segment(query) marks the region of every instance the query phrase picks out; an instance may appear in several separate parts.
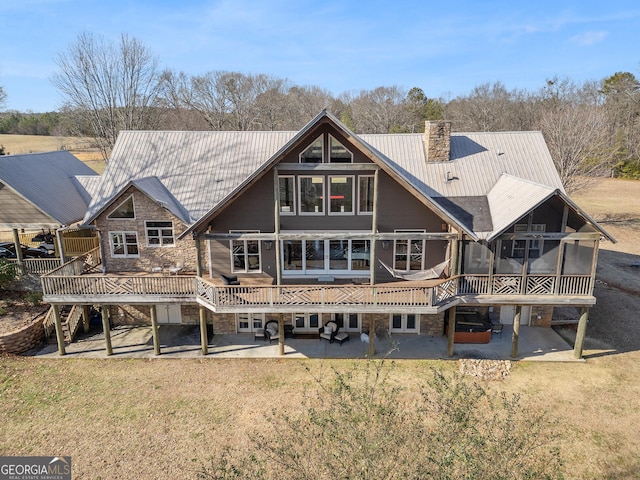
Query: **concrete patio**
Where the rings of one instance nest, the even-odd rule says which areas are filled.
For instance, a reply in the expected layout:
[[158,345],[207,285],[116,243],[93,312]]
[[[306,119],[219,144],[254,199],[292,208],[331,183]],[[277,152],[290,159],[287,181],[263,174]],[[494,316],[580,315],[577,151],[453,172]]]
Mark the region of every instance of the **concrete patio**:
[[[564,362],[584,361],[573,358],[573,348],[551,328],[521,326],[517,358],[511,358],[512,338],[512,326],[506,325],[501,335],[493,335],[490,344],[455,344],[454,357],[447,357],[447,338],[443,336],[435,337],[406,334],[394,334],[386,338],[380,338],[375,341],[376,358],[388,357],[394,359],[457,359],[461,358]],[[55,343],[31,354],[41,357],[60,358],[202,358],[199,327],[188,325],[160,325],[161,357],[155,357],[151,327],[116,327],[111,332],[113,356],[106,356],[104,338],[101,332],[92,332],[81,336],[71,344],[66,346],[66,356],[60,357]],[[350,340],[341,345],[313,338],[285,338],[285,358],[367,358],[368,344],[362,342],[358,333],[350,333]],[[279,358],[279,347],[277,343],[270,344],[261,340],[255,340],[252,334],[214,335],[209,341],[207,358]]]

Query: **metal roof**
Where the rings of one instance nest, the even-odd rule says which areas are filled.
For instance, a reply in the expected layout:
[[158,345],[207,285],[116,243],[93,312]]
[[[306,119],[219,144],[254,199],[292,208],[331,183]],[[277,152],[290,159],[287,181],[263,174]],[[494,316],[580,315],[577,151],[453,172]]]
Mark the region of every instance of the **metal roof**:
[[444,162],[427,162],[424,134],[353,134],[337,119],[324,110],[299,132],[256,131],[209,131],[203,132],[181,131],[125,131],[120,133],[109,162],[85,218],[86,223],[91,222],[126,186],[141,180],[152,178],[136,185],[158,202],[168,208],[192,228],[236,195],[253,179],[260,175],[319,120],[326,116],[373,159],[394,172],[446,218],[454,224],[458,224],[474,238],[479,231],[484,238],[496,235],[551,195],[558,192],[563,199],[567,199],[542,134],[535,132],[459,133],[451,134],[451,160]]
[[[81,220],[87,209],[88,204],[86,192],[81,192],[75,176],[97,176],[99,175],[66,150],[50,152],[16,155],[0,156],[0,182],[13,191],[26,202],[41,212],[50,221],[46,225],[50,227],[72,224]],[[35,224],[28,218],[24,218],[19,220],[22,228],[41,228],[45,226],[41,218]],[[4,217],[12,213],[0,208],[0,226],[7,224]],[[16,218],[10,218],[11,224],[15,227]]]
[[85,223],[92,221],[98,213],[129,181],[149,177],[156,177],[188,214],[189,223],[195,222],[223,199],[293,137],[297,132],[251,132],[209,131],[204,132],[184,131],[123,131],[119,135],[96,195],[84,219]]

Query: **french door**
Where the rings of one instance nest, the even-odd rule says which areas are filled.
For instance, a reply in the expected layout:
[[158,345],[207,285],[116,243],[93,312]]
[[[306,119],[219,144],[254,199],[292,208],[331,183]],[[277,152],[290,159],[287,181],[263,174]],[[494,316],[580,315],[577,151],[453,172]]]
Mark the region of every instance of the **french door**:
[[392,314],[390,317],[390,332],[395,333],[419,333],[419,315],[415,314]]
[[288,240],[282,242],[283,260],[283,275],[307,274],[311,275],[326,274],[350,274],[367,275],[369,270],[370,254],[370,242],[366,240],[323,240]]

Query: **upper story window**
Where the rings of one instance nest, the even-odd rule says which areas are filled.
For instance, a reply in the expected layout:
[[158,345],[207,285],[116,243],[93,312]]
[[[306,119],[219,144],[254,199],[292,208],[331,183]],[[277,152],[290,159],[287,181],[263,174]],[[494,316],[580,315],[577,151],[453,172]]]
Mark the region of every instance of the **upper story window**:
[[353,163],[353,154],[343,144],[330,134],[322,134],[314,140],[315,141],[300,153],[300,163]]
[[[231,253],[231,269],[233,273],[249,273],[261,271],[261,252],[259,240],[243,240],[237,239],[230,241]],[[230,231],[230,233],[259,233],[259,231]]]
[[299,176],[299,194],[300,214],[324,214],[324,199],[325,195],[324,190],[324,176]]
[[109,219],[135,219],[135,211],[134,207],[133,196],[131,195],[114,209],[107,217]]
[[284,215],[294,215],[296,212],[295,176],[279,176],[280,213]]
[[147,239],[147,245],[151,247],[163,247],[175,245],[173,223],[170,221],[145,221],[145,228]]
[[345,214],[354,214],[354,203],[353,199],[354,195],[354,176],[329,176],[329,198],[330,206],[329,213],[334,215]]
[[374,180],[374,176],[367,175],[358,177],[358,214],[373,214]]

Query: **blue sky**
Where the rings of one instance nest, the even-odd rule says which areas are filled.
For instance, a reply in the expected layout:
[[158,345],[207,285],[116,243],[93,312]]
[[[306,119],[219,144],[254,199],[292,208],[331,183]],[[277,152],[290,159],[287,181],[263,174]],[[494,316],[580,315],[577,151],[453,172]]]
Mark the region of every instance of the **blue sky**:
[[316,85],[335,94],[373,89],[379,86],[421,87],[428,96],[449,98],[468,93],[481,83],[501,81],[508,89],[538,90],[551,76],[568,77],[577,82],[599,80],[623,70],[640,77],[640,3],[636,0],[521,1],[517,0],[459,0],[455,2],[428,0],[363,1],[337,0],[310,1],[304,0],[4,0],[0,1],[0,84],[8,95],[6,109],[40,112],[57,110],[63,101],[49,80],[57,69],[55,58],[86,30],[116,42],[122,32],[137,38],[158,57],[160,66],[192,75],[219,70],[269,74],[302,85]]

